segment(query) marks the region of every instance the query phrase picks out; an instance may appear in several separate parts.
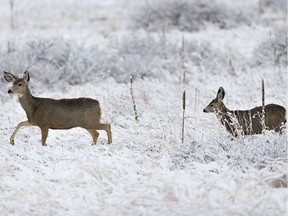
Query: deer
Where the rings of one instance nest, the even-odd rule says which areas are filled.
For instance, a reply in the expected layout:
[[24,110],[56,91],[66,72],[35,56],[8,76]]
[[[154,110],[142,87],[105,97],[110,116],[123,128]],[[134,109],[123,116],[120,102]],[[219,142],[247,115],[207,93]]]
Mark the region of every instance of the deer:
[[217,93],[216,98],[211,101],[206,108],[203,109],[203,112],[208,113],[215,113],[220,122],[224,125],[226,129],[232,136],[236,137],[240,135],[248,135],[261,134],[265,130],[272,130],[281,134],[283,132],[286,121],[286,109],[279,105],[274,104],[270,104],[263,106],[259,106],[249,110],[230,110],[224,105],[223,100],[225,96],[225,91],[223,87],[220,87]]
[[30,126],[38,126],[41,131],[42,145],[46,147],[46,141],[49,129],[62,129],[64,130],[79,127],[86,129],[92,137],[93,141],[92,145],[96,144],[99,134],[96,130],[102,130],[106,131],[108,139],[108,144],[112,143],[112,138],[111,125],[109,124],[100,123],[101,113],[100,103],[96,100],[91,98],[83,98],[85,97],[66,99],[57,99],[34,97],[31,93],[28,85],[30,78],[29,72],[25,71],[22,78],[19,78],[11,73],[3,71],[4,79],[8,82],[13,82],[12,87],[8,91],[9,94],[16,94],[22,107],[25,111],[28,120],[19,123],[10,137],[10,143],[14,146],[14,140],[17,133],[21,127]]

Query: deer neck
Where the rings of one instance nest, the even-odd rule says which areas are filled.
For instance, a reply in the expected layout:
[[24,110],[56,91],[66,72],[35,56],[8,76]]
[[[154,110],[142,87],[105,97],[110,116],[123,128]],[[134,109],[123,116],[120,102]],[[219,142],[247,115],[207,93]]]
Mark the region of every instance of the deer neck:
[[216,114],[219,120],[220,119],[222,121],[224,119],[230,118],[232,114],[232,111],[230,110],[222,103],[219,110],[218,110]]
[[234,124],[236,123],[235,120],[238,120],[234,118],[236,117],[237,119],[237,111],[233,111],[229,110],[222,102],[221,108],[216,114],[222,125],[224,125],[229,132],[234,136],[237,136],[237,125]]
[[27,85],[25,92],[23,93],[25,94],[18,95],[19,101],[22,107],[25,111],[27,115],[28,119],[29,119],[29,118],[33,112],[35,108],[36,102],[35,98],[31,93]]

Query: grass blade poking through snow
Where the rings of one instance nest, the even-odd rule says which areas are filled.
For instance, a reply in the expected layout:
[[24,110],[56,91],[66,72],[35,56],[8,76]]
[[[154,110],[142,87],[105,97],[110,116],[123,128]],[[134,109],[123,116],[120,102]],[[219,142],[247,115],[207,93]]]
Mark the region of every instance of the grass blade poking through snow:
[[262,120],[261,118],[262,122],[261,121],[262,125],[262,133],[264,133],[265,127],[265,94],[264,83],[264,79],[262,79]]
[[184,56],[185,49],[184,36],[182,36],[182,46],[180,50],[180,57],[181,67],[183,74],[183,80],[182,78],[183,86],[182,104],[183,113],[182,116],[182,136],[181,138],[183,144],[184,142],[184,136],[185,128],[184,130],[185,124],[185,117],[186,99],[186,68],[184,63],[185,61],[185,54]]
[[183,115],[182,118],[182,140],[181,138],[182,142],[183,144],[184,142],[184,136],[185,128],[184,130],[185,124],[185,117],[186,101],[186,90],[183,91],[182,102]]
[[133,108],[135,116],[135,120],[138,121],[139,119],[137,111],[136,104],[133,92],[133,76],[131,76],[130,79],[130,85],[131,83],[130,87],[130,91],[133,105]]

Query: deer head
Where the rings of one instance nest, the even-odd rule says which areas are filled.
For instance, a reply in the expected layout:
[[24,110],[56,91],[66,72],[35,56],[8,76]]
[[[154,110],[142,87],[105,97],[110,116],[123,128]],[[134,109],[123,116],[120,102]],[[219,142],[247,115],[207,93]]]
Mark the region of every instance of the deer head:
[[16,94],[21,97],[23,95],[24,95],[27,89],[28,83],[30,79],[30,76],[28,71],[25,71],[23,77],[21,78],[19,78],[11,73],[3,71],[4,79],[8,82],[13,82],[13,84],[11,88],[8,91],[9,94]]
[[224,99],[225,95],[225,91],[223,87],[220,87],[218,91],[215,99],[213,99],[203,111],[204,112],[208,113],[211,112],[216,113],[220,111],[224,105],[222,101]]

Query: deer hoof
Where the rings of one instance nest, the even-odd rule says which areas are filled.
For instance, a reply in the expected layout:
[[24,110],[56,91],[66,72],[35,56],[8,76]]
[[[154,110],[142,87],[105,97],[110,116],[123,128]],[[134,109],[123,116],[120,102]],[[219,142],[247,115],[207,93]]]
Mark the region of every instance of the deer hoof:
[[13,145],[14,145],[14,140],[10,140],[10,144]]

